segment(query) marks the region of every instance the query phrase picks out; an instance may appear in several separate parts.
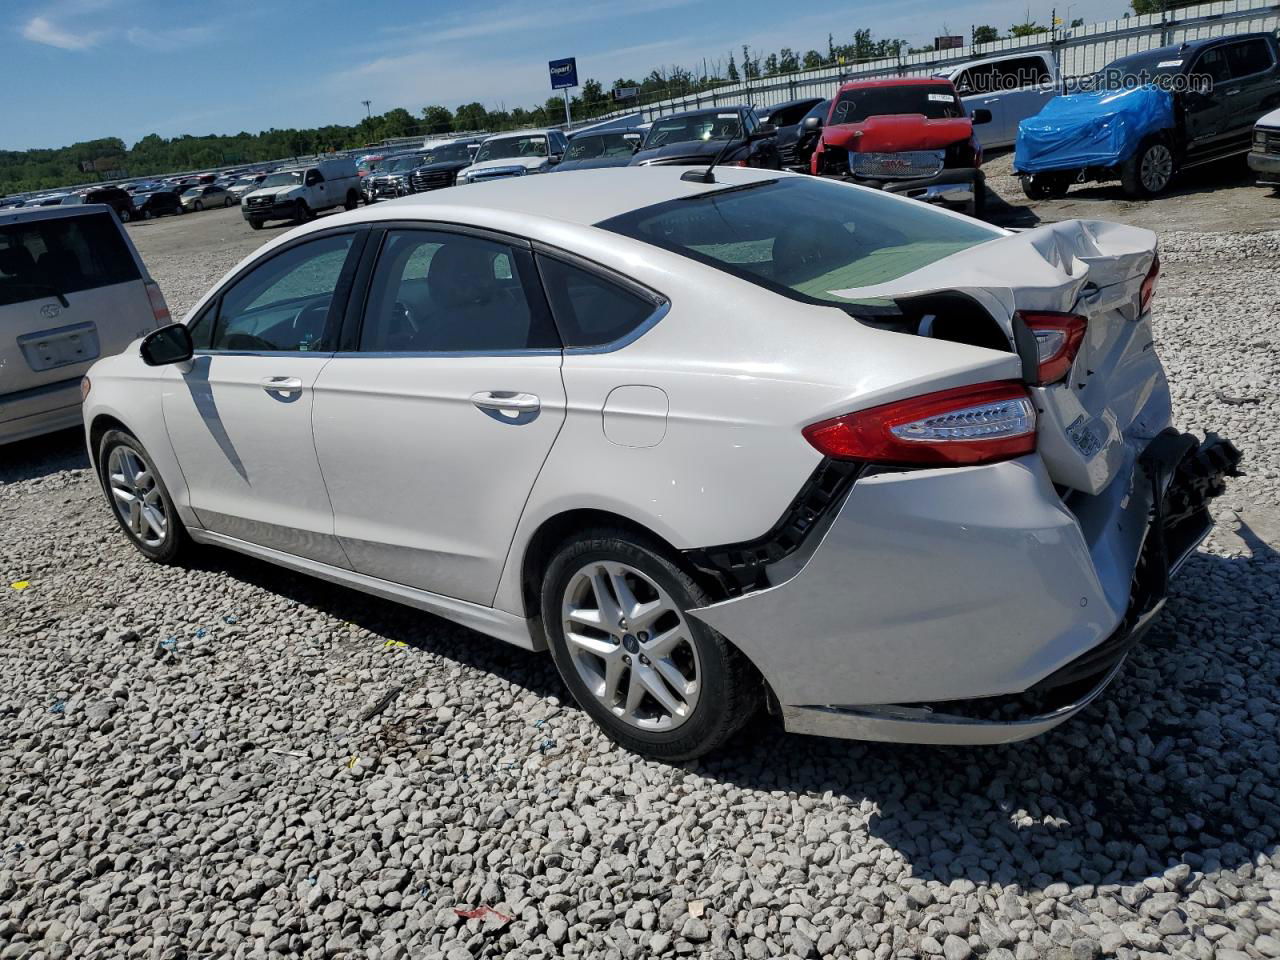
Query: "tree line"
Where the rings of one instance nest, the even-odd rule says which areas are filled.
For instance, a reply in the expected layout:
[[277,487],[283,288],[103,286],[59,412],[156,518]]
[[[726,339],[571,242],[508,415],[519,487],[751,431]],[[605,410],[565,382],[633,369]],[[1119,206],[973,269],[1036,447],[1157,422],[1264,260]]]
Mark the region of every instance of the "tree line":
[[[384,140],[470,131],[493,131],[560,124],[565,118],[564,99],[558,94],[533,107],[489,108],[478,102],[463,103],[453,110],[438,104],[427,105],[416,115],[400,106],[350,125],[333,124],[307,129],[271,129],[255,133],[167,137],[149,133],[129,148],[120,138],[103,138],[50,149],[0,152],[0,196],[48,189],[100,179],[108,172],[123,171],[133,178],[286,159],[377,144]],[[825,51],[784,48],[772,53],[745,46],[722,57],[708,58],[696,65],[656,67],[641,79],[619,76],[608,89],[597,79],[586,79],[568,104],[574,121],[596,118],[622,106],[696,94],[729,83],[745,83],[802,70],[860,63],[929,50],[933,47],[913,48],[898,38],[875,38],[870,29],[859,29],[843,44],[829,34]],[[971,42],[991,43],[1006,35],[992,25],[972,27]],[[1028,16],[1025,23],[1010,25],[1008,36],[1024,36],[1048,31]],[[615,101],[613,90],[635,89],[635,98]],[[944,23],[941,34],[951,33]]]

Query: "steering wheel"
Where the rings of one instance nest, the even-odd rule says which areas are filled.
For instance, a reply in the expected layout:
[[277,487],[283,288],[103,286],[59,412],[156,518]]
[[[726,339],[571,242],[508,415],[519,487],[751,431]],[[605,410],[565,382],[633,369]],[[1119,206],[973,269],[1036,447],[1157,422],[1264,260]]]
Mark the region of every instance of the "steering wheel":
[[323,331],[330,305],[330,299],[326,298],[321,300],[313,301],[303,308],[295,317],[293,324],[295,330],[307,330],[310,324],[316,322],[310,315],[319,313],[317,326]]

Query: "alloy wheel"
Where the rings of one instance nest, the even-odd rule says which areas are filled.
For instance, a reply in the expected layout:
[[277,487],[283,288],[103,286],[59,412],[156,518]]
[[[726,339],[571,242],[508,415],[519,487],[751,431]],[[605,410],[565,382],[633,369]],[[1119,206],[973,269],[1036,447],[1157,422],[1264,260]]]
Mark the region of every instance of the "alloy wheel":
[[146,546],[157,547],[165,542],[168,520],[161,490],[151,469],[136,451],[125,445],[118,445],[111,450],[108,460],[108,478],[114,507],[131,535]]
[[648,731],[666,731],[678,727],[691,717],[701,692],[701,669],[696,646],[684,613],[664,589],[635,567],[616,561],[591,561],[573,574],[564,593],[561,614],[565,641],[578,676],[593,696],[617,717],[632,726]]
[[1144,188],[1151,193],[1157,193],[1163,190],[1168,184],[1172,176],[1173,166],[1173,157],[1168,147],[1160,142],[1149,147],[1142,157],[1140,169],[1140,177]]

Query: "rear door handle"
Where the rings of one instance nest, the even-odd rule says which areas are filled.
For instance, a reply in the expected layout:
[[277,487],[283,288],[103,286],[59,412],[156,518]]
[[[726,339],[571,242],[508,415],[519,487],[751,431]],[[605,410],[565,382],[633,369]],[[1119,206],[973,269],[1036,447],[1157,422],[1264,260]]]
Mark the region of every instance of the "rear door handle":
[[261,384],[264,390],[270,393],[281,393],[300,392],[303,388],[302,379],[294,377],[269,377],[261,379]]
[[522,413],[534,412],[540,410],[540,399],[534,394],[503,391],[482,391],[473,394],[470,399],[477,408],[486,411],[495,411],[510,415],[518,415]]

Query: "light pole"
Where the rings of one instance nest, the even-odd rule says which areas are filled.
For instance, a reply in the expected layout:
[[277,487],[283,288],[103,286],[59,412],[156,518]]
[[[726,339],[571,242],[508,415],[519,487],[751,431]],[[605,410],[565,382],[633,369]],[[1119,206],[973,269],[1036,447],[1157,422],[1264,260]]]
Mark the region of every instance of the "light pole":
[[366,107],[367,114],[367,118],[371,120],[371,100],[365,99],[360,102]]

